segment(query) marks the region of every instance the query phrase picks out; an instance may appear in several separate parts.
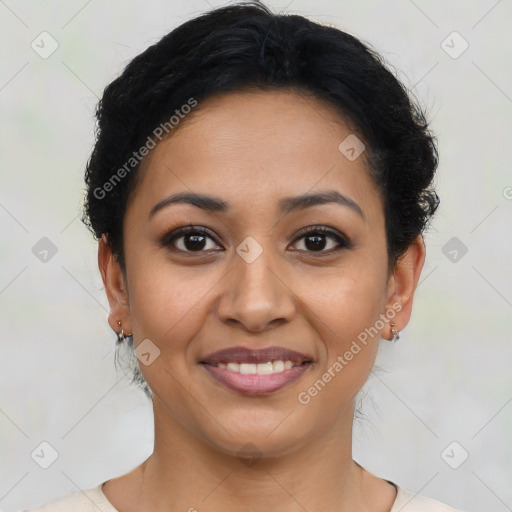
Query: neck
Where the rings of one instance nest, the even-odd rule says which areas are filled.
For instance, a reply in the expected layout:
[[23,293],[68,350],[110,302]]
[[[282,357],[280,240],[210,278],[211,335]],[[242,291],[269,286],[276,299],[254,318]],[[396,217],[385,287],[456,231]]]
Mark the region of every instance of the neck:
[[[222,451],[194,435],[172,420],[158,401],[154,399],[155,435],[154,453],[143,463],[138,510],[167,511],[187,511],[260,512],[278,509],[282,512],[295,512],[307,510],[338,511],[369,510],[374,501],[369,497],[378,479],[381,490],[383,481],[371,476],[352,460],[352,434],[353,406],[318,440],[298,446],[283,455],[271,457],[263,454],[252,459],[242,459]],[[384,484],[389,487],[388,502],[392,503],[391,486]],[[390,510],[378,507],[372,510]]]

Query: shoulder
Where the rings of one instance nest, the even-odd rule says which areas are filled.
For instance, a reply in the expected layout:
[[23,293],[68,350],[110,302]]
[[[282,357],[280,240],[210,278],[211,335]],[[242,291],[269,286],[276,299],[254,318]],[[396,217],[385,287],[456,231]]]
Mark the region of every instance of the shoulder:
[[396,485],[397,489],[397,497],[390,512],[462,512],[433,499],[412,493]]
[[71,510],[74,512],[98,512],[98,509],[104,512],[117,512],[106,498],[101,489],[103,482],[96,487],[84,490],[77,491],[51,502],[19,512],[68,512]]

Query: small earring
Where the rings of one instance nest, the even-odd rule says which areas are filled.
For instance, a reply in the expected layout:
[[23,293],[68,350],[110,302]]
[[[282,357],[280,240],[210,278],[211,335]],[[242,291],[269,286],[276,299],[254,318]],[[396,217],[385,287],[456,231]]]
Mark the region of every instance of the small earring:
[[396,325],[395,323],[391,323],[391,328],[392,338],[390,341],[390,342],[395,343],[399,340],[400,336],[400,331],[399,331],[394,328]]
[[[125,334],[123,329],[122,328],[120,333],[117,333],[117,341],[120,343],[124,342],[128,336],[129,337],[133,335],[131,334]],[[118,321],[118,324],[121,329],[121,321]]]

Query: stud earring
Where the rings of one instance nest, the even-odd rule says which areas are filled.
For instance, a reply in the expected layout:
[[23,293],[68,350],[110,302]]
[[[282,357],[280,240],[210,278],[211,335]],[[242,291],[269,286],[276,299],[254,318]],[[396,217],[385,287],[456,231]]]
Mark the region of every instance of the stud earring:
[[400,331],[399,331],[394,328],[396,325],[395,323],[391,323],[391,328],[392,338],[390,341],[390,342],[395,343],[399,340],[400,336]]

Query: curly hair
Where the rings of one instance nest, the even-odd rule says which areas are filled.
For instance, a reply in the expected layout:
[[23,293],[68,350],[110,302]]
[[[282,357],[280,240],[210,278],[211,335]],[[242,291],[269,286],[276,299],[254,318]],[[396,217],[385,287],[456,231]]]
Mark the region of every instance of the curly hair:
[[96,141],[85,171],[86,194],[82,219],[98,240],[105,233],[109,244],[124,272],[123,223],[127,203],[137,184],[141,159],[136,149],[155,144],[156,127],[169,125],[169,118],[175,114],[187,121],[181,113],[185,105],[191,105],[212,96],[251,89],[271,90],[288,89],[323,100],[339,113],[365,143],[369,174],[377,185],[383,199],[389,269],[393,268],[415,238],[424,232],[440,201],[431,184],[438,164],[436,142],[422,109],[376,51],[355,37],[334,27],[320,24],[298,15],[275,14],[259,1],[235,4],[211,10],[180,25],[133,59],[119,76],[106,87],[97,107]]

